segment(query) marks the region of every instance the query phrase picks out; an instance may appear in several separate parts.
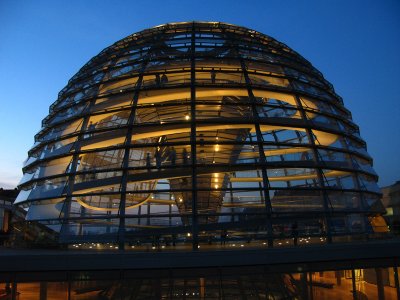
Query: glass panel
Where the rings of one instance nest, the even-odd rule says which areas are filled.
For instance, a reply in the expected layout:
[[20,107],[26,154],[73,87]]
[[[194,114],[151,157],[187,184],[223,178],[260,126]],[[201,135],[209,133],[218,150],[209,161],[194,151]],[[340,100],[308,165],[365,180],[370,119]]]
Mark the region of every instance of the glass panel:
[[309,144],[309,140],[307,135],[305,131],[286,129],[281,129],[281,126],[265,125],[260,126],[262,133],[264,143],[265,142],[277,142],[282,143],[305,144]]
[[262,105],[258,104],[256,108],[259,116],[263,120],[269,122],[271,118],[291,118],[300,119],[301,116],[295,105],[293,105],[285,101],[271,98],[257,98],[257,103],[263,103]]
[[215,143],[211,144],[206,144],[205,137],[204,140],[200,139],[200,143],[196,149],[197,153],[196,156],[198,164],[224,164],[253,163],[259,161],[259,154],[258,147],[254,146],[239,144],[224,144],[219,141]]
[[39,201],[37,201],[29,207],[26,217],[26,220],[34,220],[51,219],[55,219],[60,218],[63,216],[62,211],[64,203],[63,203],[62,199],[54,200],[57,202],[52,203],[42,203]]
[[[169,86],[186,84],[190,84],[191,80],[191,73],[186,71],[185,73],[183,68],[182,72],[172,73],[173,72],[163,73],[157,73],[154,75],[147,75],[143,77],[142,86],[145,87],[162,87]],[[171,70],[168,66],[168,70],[170,71]]]
[[220,98],[216,97],[210,98],[197,98],[198,102],[199,102],[196,106],[196,120],[219,119],[225,118],[229,119],[236,118],[242,122],[245,120],[250,120],[253,114],[250,106],[245,104],[249,101],[247,97],[224,96]]
[[249,72],[258,72],[262,74],[275,75],[281,75],[285,74],[281,66],[264,63],[255,61],[246,61],[247,69],[248,67]]
[[49,158],[53,156],[56,156],[69,153],[74,145],[74,143],[77,139],[77,137],[72,137],[70,138],[64,139],[48,143],[49,144],[45,145],[39,149],[37,151],[34,155],[38,155],[38,158],[42,159]]
[[350,172],[346,171],[332,170],[323,170],[323,175],[325,183],[326,186],[338,189],[356,189],[358,188],[356,179],[354,174]]
[[[146,66],[146,71],[153,71],[166,70],[168,67],[168,70],[174,69],[179,70],[183,70],[186,68],[190,69],[191,63],[189,58],[180,57],[179,60],[171,60],[169,56],[166,53],[165,55],[161,54],[156,59],[149,61],[147,65]],[[153,80],[153,82],[156,83],[156,78],[154,75]],[[150,76],[149,78],[149,82],[150,84],[152,79]],[[160,78],[161,80],[162,73],[160,73]]]
[[282,162],[286,161],[299,162],[313,162],[314,158],[313,150],[306,147],[283,146],[265,145],[264,144],[263,148],[265,152],[266,158],[268,162]]
[[190,104],[188,100],[181,100],[181,103],[178,105],[144,105],[137,108],[135,112],[135,124],[142,124],[140,125],[149,124],[161,124],[177,122],[189,122],[190,118]]
[[324,203],[323,194],[321,191],[316,190],[298,189],[294,190],[284,189],[278,190],[270,190],[270,197],[273,210],[277,212],[309,211],[322,210],[324,206],[323,203]]
[[346,146],[345,139],[336,134],[328,133],[323,131],[315,130],[313,128],[312,132],[315,142],[316,145],[329,146],[333,147],[337,147],[346,149]]
[[62,111],[56,113],[56,115],[51,118],[48,122],[49,125],[53,125],[57,123],[58,122],[68,119],[74,116],[76,116],[80,114],[88,107],[88,103],[86,102],[87,103],[83,103],[72,106]]
[[304,97],[300,97],[301,102],[304,109],[309,113],[311,119],[313,115],[312,112],[321,112],[330,114],[334,114],[342,117],[346,119],[350,119],[350,114],[346,111],[343,109],[341,109],[331,103],[319,100],[318,101],[310,98]]
[[33,191],[29,195],[29,200],[43,198],[57,198],[61,196],[65,191],[64,190],[68,181],[68,177],[60,177],[56,178],[53,178],[42,181],[37,182]]
[[82,192],[89,190],[94,190],[96,187],[99,188],[102,186],[106,186],[111,189],[114,189],[116,183],[120,181],[122,175],[122,171],[112,170],[107,171],[103,172],[96,172],[94,168],[91,172],[87,171],[84,173],[75,176],[75,185],[74,192],[79,193],[78,191]]
[[307,84],[294,80],[292,80],[291,83],[294,89],[301,92],[305,92],[317,97],[321,97],[325,99],[331,99],[332,96],[331,96],[326,92],[320,88],[318,87]]
[[37,137],[37,141],[43,142],[44,141],[48,141],[54,139],[71,134],[72,133],[76,133],[80,131],[82,125],[83,119],[78,120],[55,127],[54,127],[50,130],[39,137]]
[[178,88],[174,89],[170,89],[168,94],[167,97],[164,90],[156,90],[158,89],[153,90],[141,91],[139,95],[138,105],[164,103],[168,103],[172,101],[173,102],[180,99],[189,99],[191,98],[190,93],[190,89],[188,88]]
[[121,145],[125,142],[127,132],[126,128],[122,128],[124,129],[120,129],[105,131],[100,131],[92,133],[85,134],[83,139],[80,143],[82,151],[92,150],[109,147]]
[[26,182],[31,179],[44,178],[49,176],[61,174],[65,173],[69,171],[72,159],[72,156],[67,156],[61,158],[55,159],[41,164],[33,169],[27,170],[21,183]]
[[220,85],[239,84],[245,84],[245,80],[243,75],[240,71],[238,72],[232,72],[224,71],[219,68],[210,68],[212,69],[208,72],[196,72],[196,83],[201,84],[216,84]]
[[121,168],[124,154],[124,149],[114,149],[112,150],[102,151],[86,153],[82,153],[78,158],[77,163],[77,171],[81,172],[99,170],[106,169]]
[[381,201],[381,197],[375,194],[364,193],[362,194],[366,205],[371,212],[378,213],[384,213],[386,210]]
[[268,179],[271,187],[315,187],[319,186],[317,170],[310,168],[276,168],[267,170]]
[[138,72],[141,66],[141,63],[137,63],[133,65],[132,64],[123,66],[110,68],[110,71],[105,75],[105,79],[107,80],[125,76],[126,75],[130,75],[133,77],[132,75],[137,75]]
[[329,204],[334,211],[340,210],[338,211],[349,210],[358,210],[362,209],[361,194],[353,192],[333,191],[327,191],[328,198],[329,200]]
[[380,193],[380,188],[378,187],[376,179],[374,177],[362,174],[359,174],[360,186],[361,189],[364,190],[373,192]]
[[177,165],[187,165],[191,163],[190,158],[190,145],[178,145],[176,146],[162,145],[154,147],[136,148],[130,150],[129,164],[129,168],[142,169],[145,171],[156,168],[165,167],[173,167]]
[[130,115],[131,110],[125,110],[121,111],[116,112],[103,114],[99,115],[91,116],[87,124],[86,132],[90,133],[84,136],[86,137],[90,136],[91,132],[92,132],[99,129],[104,129],[123,126],[123,125],[127,124],[128,119]]
[[317,149],[318,152],[320,160],[324,162],[327,166],[328,165],[332,167],[347,168],[352,168],[353,166],[352,161],[350,155],[347,154],[343,152],[338,152],[333,150],[327,149]]
[[377,175],[375,171],[372,166],[372,162],[369,161],[365,159],[360,158],[356,156],[352,156],[353,164],[354,162],[354,167],[367,172],[373,175]]
[[345,140],[347,145],[350,150],[355,151],[361,154],[365,155],[369,157],[369,155],[367,152],[365,144],[361,144],[361,143],[352,139],[346,137]]
[[248,75],[252,85],[257,86],[272,86],[287,87],[289,86],[289,82],[287,79],[279,77],[267,76],[264,74],[260,74],[259,72],[256,74],[249,73]]
[[95,104],[91,107],[91,113],[104,112],[108,113],[110,110],[115,109],[113,110],[118,110],[126,108],[129,110],[131,109],[131,105],[133,98],[134,93],[127,93],[118,87],[117,86],[116,91],[113,95],[109,95],[96,99],[96,100]]

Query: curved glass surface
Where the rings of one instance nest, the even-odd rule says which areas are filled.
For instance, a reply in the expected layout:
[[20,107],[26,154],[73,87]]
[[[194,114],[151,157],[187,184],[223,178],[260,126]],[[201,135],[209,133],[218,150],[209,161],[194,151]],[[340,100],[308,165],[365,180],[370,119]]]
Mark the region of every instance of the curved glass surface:
[[28,207],[29,221],[39,221],[58,231],[61,243],[101,242],[136,247],[172,247],[176,249],[193,249],[218,247],[279,246],[347,240],[386,231],[369,221],[383,211],[371,159],[348,110],[329,82],[306,60],[285,45],[267,36],[249,29],[221,23],[193,22],[166,24],[131,35],[109,47],[93,58],[72,78],[51,107],[25,164],[17,204]]

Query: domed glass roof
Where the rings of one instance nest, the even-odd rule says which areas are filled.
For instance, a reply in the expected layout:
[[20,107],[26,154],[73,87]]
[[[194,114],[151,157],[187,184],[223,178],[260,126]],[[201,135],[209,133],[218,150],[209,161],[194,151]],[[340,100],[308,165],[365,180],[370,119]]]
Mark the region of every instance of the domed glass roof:
[[217,22],[187,22],[161,25],[126,37],[100,52],[75,74],[52,105],[25,163],[17,203],[28,208],[26,220],[42,222],[59,233],[60,243],[99,242],[118,243],[120,248],[129,245],[139,249],[149,247],[168,247],[175,249],[234,247],[259,247],[291,245],[301,243],[327,243],[374,235],[387,230],[379,215],[383,211],[375,172],[356,124],[329,82],[305,59],[285,45],[254,30]]

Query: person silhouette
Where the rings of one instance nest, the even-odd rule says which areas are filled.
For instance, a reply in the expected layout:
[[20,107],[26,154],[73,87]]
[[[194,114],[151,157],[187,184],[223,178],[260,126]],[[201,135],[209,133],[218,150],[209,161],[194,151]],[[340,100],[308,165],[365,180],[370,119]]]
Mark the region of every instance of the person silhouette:
[[210,73],[211,79],[211,83],[215,84],[214,83],[216,82],[216,73],[214,69],[213,67]]
[[183,148],[182,154],[183,164],[186,165],[188,164],[188,156],[186,148]]
[[159,149],[157,147],[155,154],[156,163],[156,167],[159,168],[161,167],[161,154]]
[[175,165],[176,163],[176,151],[174,147],[172,147],[169,154],[171,165]]
[[294,243],[294,246],[297,246],[298,234],[298,226],[297,222],[294,222],[292,225],[291,230],[292,228],[292,235]]
[[161,77],[161,84],[162,86],[167,84],[168,82],[168,78],[166,74],[163,74]]
[[161,83],[160,75],[158,74],[156,74],[155,77],[156,86],[159,87]]
[[149,171],[150,171],[151,165],[151,157],[149,152],[148,151],[146,158],[146,166],[148,170]]

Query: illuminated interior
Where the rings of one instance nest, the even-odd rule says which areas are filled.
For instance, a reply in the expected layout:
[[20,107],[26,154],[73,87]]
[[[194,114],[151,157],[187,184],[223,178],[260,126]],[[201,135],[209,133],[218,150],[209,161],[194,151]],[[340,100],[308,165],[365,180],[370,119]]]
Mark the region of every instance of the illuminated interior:
[[68,83],[53,103],[24,165],[19,195],[15,203],[28,208],[27,220],[40,222],[57,231],[61,242],[72,244],[84,241],[116,243],[121,247],[165,244],[184,249],[246,243],[255,247],[305,243],[327,243],[387,233],[387,227],[380,215],[384,211],[371,158],[348,111],[330,83],[305,59],[282,43],[255,31],[222,23],[190,22],[166,24],[128,36],[112,45],[90,60]]

